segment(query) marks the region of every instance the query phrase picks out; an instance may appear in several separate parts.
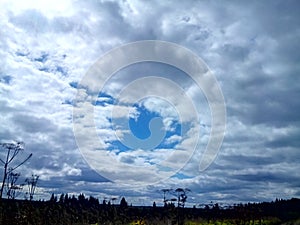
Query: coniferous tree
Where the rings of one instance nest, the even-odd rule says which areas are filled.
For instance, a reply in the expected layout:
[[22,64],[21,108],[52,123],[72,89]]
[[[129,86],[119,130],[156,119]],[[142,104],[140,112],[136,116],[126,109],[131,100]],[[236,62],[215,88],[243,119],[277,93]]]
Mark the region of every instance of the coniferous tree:
[[56,203],[57,201],[57,196],[53,195],[55,194],[53,192],[49,201],[53,203]]
[[121,201],[120,202],[120,207],[122,208],[126,208],[128,205],[125,199],[125,197],[122,197]]

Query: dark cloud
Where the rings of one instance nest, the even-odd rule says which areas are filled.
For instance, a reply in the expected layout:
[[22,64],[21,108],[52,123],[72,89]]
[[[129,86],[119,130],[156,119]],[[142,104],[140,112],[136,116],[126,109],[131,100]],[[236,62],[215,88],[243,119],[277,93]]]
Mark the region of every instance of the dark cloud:
[[48,20],[42,13],[37,10],[31,9],[25,11],[20,14],[16,15],[10,15],[10,22],[19,27],[27,31],[28,32],[36,31],[40,32],[44,32],[47,29],[48,25]]
[[[64,13],[47,10],[43,7],[27,6],[14,9],[7,3],[1,7],[1,37],[0,52],[1,60],[0,83],[0,140],[20,139],[26,141],[26,151],[33,152],[34,156],[23,172],[30,175],[32,171],[41,172],[40,185],[45,196],[50,192],[60,193],[65,192],[75,193],[84,192],[97,195],[119,195],[121,190],[90,169],[77,147],[72,128],[72,105],[63,103],[71,103],[78,89],[77,85],[89,66],[106,51],[128,42],[149,39],[170,41],[183,45],[202,57],[215,74],[221,85],[226,102],[227,112],[227,133],[218,157],[208,170],[198,174],[198,159],[196,155],[185,168],[190,170],[196,177],[179,180],[175,177],[147,189],[123,189],[122,194],[128,196],[146,196],[148,203],[152,197],[160,197],[154,190],[180,185],[190,188],[193,192],[192,196],[204,202],[217,201],[259,201],[300,196],[298,177],[300,155],[299,126],[300,92],[299,67],[300,51],[299,14],[300,2],[291,0],[286,1],[277,0],[273,1],[232,1],[224,3],[217,1],[184,1],[171,3],[159,1],[153,2],[142,1],[138,2],[80,1],[75,3]],[[155,68],[151,70],[153,64],[149,63],[142,68],[134,67],[139,74],[145,71],[157,72]],[[116,89],[128,83],[130,79],[123,78]],[[180,72],[173,70],[164,71],[169,77]],[[134,159],[123,157],[124,162],[130,163]]]
[[53,132],[55,129],[55,125],[48,119],[41,117],[40,118],[33,115],[31,116],[27,114],[16,114],[12,119],[14,123],[18,128],[23,130],[23,132],[36,133],[40,132],[44,133]]

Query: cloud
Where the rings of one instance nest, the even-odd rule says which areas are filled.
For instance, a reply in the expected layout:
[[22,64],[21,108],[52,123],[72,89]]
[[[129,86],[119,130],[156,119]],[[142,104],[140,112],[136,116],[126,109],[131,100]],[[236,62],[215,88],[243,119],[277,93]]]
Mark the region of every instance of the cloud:
[[172,136],[168,138],[167,137],[165,143],[168,144],[172,144],[180,141],[182,137],[178,135],[174,135]]
[[[40,196],[44,198],[51,192],[87,193],[102,197],[110,195],[124,195],[133,201],[135,197],[145,197],[145,204],[151,204],[153,199],[159,200],[161,196],[154,191],[167,187],[187,187],[193,191],[188,200],[194,203],[216,201],[231,202],[272,200],[277,197],[282,198],[299,197],[299,178],[295,171],[299,171],[299,100],[299,28],[298,1],[261,1],[241,2],[193,1],[169,3],[165,2],[125,1],[121,2],[107,1],[76,2],[62,1],[40,2],[32,1],[26,3],[2,1],[0,9],[1,20],[0,69],[0,140],[23,140],[26,144],[26,153],[33,152],[33,159],[23,167],[22,176],[30,176],[32,171],[42,174],[40,181]],[[188,48],[203,59],[218,79],[224,95],[227,109],[227,125],[226,136],[217,158],[206,171],[198,173],[198,165],[208,140],[212,121],[208,104],[203,94],[183,72],[173,68],[148,62],[141,65],[134,65],[117,72],[106,84],[102,92],[109,96],[99,98],[93,114],[88,114],[93,124],[80,123],[81,139],[91,150],[99,147],[90,136],[94,133],[83,125],[97,126],[96,136],[101,137],[100,144],[109,149],[117,138],[109,120],[113,102],[121,90],[141,76],[163,76],[181,85],[183,91],[193,102],[194,106],[200,113],[200,144],[180,174],[149,187],[124,187],[121,194],[119,189],[90,169],[77,146],[73,131],[72,112],[76,95],[79,100],[78,105],[91,96],[89,90],[78,85],[90,66],[105,52],[128,42],[146,39],[171,41]],[[159,112],[168,131],[174,132],[173,122],[181,115],[173,109],[179,107],[187,125],[186,136],[180,137],[174,134],[166,139],[165,143],[176,143],[175,151],[180,150],[169,158],[170,167],[175,167],[179,157],[184,157],[196,140],[194,118],[190,116],[190,106],[169,87],[162,92],[172,100],[173,106],[159,99],[148,99],[142,103],[149,111]],[[142,181],[151,180],[157,171],[149,171],[142,166],[158,162],[170,156],[170,149],[161,147],[155,151],[146,152],[139,149],[118,154],[112,150],[112,157],[125,163],[135,162],[139,166],[137,170],[121,171],[109,162],[104,162],[102,166],[115,173],[115,178],[129,179],[133,174]],[[116,117],[121,120],[131,115],[138,117],[137,107],[133,105],[138,97],[150,93],[150,83],[143,83],[131,91],[127,103],[116,107]],[[152,84],[152,92],[157,93],[164,87],[160,84]],[[130,130],[120,129],[117,136],[122,137]],[[95,80],[90,80],[89,87],[93,87]],[[87,118],[74,118],[81,122]],[[95,106],[90,104],[87,109]]]

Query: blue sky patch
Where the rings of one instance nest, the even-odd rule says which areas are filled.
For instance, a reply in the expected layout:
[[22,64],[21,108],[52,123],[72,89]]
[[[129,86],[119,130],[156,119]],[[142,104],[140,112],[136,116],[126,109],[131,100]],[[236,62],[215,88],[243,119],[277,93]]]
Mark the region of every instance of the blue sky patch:
[[[137,110],[138,114],[136,117],[130,117],[128,121],[124,121],[127,119],[120,119],[114,120],[114,126],[121,126],[125,130],[124,124],[127,122],[131,133],[124,133],[123,140],[118,140],[111,142],[111,147],[107,150],[118,150],[118,152],[123,152],[138,149],[150,150],[155,149],[173,149],[179,142],[179,140],[171,141],[171,142],[166,140],[174,135],[181,137],[181,124],[176,120],[173,121],[171,130],[166,130],[162,121],[163,119],[159,113],[150,111],[142,104],[134,104],[134,106]],[[110,96],[105,96],[101,95],[101,99],[107,99],[112,102],[113,98]],[[102,105],[106,104],[106,101],[102,100],[97,102],[97,105]]]
[[115,100],[111,95],[101,92],[98,96],[98,98],[95,104],[96,105],[101,106],[105,106],[109,104],[114,104]]
[[75,82],[73,81],[68,84],[73,88],[77,89],[78,85],[78,82]]
[[12,77],[8,75],[4,75],[6,76],[0,77],[0,81],[1,83],[10,84],[10,83],[12,79]]
[[138,109],[139,114],[137,118],[130,118],[129,120],[129,124],[131,131],[136,137],[140,139],[144,139],[148,138],[151,134],[149,127],[149,124],[152,119],[156,117],[162,117],[157,113],[148,111],[144,106],[139,107],[136,103],[134,106]]
[[49,54],[47,53],[42,53],[40,57],[35,58],[32,60],[39,62],[44,63],[48,60]]

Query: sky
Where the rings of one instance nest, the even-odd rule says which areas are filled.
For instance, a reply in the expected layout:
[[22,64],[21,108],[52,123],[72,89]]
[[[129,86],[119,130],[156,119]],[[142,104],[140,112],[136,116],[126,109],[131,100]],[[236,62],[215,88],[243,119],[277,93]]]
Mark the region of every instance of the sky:
[[[190,188],[187,201],[190,206],[213,202],[228,203],[271,201],[280,198],[300,197],[300,125],[299,117],[300,77],[300,25],[300,1],[283,0],[261,1],[110,1],[103,0],[75,1],[12,1],[1,0],[0,8],[0,142],[21,141],[25,142],[25,150],[19,158],[33,152],[33,156],[21,169],[20,183],[32,174],[40,175],[35,199],[49,199],[52,193],[60,193],[93,195],[101,200],[125,196],[128,202],[134,205],[152,205],[153,200],[161,206],[163,196],[160,190],[166,188]],[[209,140],[213,124],[211,108],[206,95],[185,72],[173,66],[158,62],[141,62],[122,68],[108,78],[100,91],[99,80],[85,79],[87,75],[98,71],[92,70],[106,53],[134,41],[154,40],[174,43],[187,49],[202,59],[207,68],[216,79],[222,92],[226,109],[226,128],[223,141],[216,157],[205,170],[199,172],[199,163]],[[118,64],[110,59],[111,65]],[[90,101],[95,96],[97,101]]]

